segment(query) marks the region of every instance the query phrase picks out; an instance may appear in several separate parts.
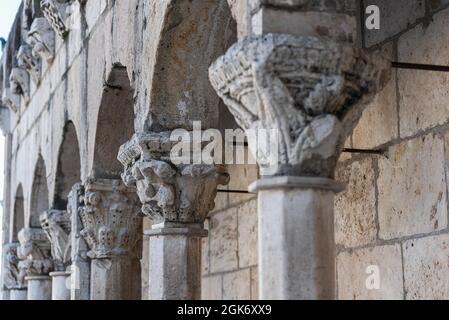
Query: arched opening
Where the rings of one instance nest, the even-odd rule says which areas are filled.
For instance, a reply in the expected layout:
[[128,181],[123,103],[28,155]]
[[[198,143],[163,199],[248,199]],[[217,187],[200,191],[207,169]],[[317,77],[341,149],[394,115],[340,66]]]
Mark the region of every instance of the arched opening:
[[35,168],[33,184],[32,191],[30,212],[29,223],[30,228],[41,228],[40,224],[39,217],[44,211],[49,209],[49,201],[47,179],[47,175],[46,171],[45,162],[40,154]]
[[25,218],[24,201],[24,195],[22,185],[19,185],[15,195],[14,206],[13,216],[12,220],[12,233],[11,238],[12,242],[18,242],[18,235],[19,231],[25,227],[25,223],[24,222]]
[[220,100],[209,82],[208,71],[210,64],[223,53],[236,41],[236,24],[226,0],[213,0],[191,1],[183,0],[168,4],[166,14],[161,31],[161,39],[157,50],[149,98],[150,102],[148,107],[144,126],[146,130],[158,132],[181,128],[192,130],[194,121],[202,121],[203,129],[218,128],[222,118],[222,112],[228,115],[225,107],[220,110]]
[[120,146],[130,139],[134,133],[134,113],[133,92],[127,72],[126,68],[121,66],[114,66],[109,76],[105,86],[98,117],[93,165],[93,174],[95,178],[115,179],[119,178],[123,168],[121,164],[117,159]]
[[53,206],[54,209],[62,210],[66,210],[68,201],[68,196],[73,186],[81,180],[80,173],[80,155],[78,139],[76,129],[72,122],[68,122],[65,127],[63,140],[59,152],[57,171],[55,185],[55,192]]

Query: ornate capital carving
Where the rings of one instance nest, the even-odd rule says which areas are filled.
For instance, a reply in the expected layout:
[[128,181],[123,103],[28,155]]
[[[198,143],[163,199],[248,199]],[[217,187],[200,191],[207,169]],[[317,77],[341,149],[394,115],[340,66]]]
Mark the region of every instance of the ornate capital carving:
[[16,67],[11,70],[10,78],[9,76],[10,86],[11,90],[13,94],[16,94],[21,96],[28,100],[30,92],[29,81],[29,76],[28,72],[24,69],[19,67]]
[[51,252],[55,267],[55,271],[65,271],[70,264],[71,258],[71,249],[70,236],[71,224],[70,215],[65,211],[53,210],[49,210],[40,215],[40,220],[42,227],[46,234],[51,244]]
[[32,47],[27,44],[23,44],[19,49],[17,53],[17,57],[18,65],[21,69],[26,70],[30,74],[32,79],[35,84],[39,84],[41,73],[41,63],[39,59],[32,55]]
[[24,275],[20,273],[19,266],[19,259],[17,253],[17,249],[19,245],[18,243],[7,244],[4,248],[4,259],[3,282],[6,289],[12,290],[16,289],[18,290],[27,288],[25,282]]
[[55,32],[62,38],[66,36],[69,31],[69,29],[66,23],[67,14],[67,10],[72,1],[70,0],[41,0],[41,9],[44,15],[52,27]]
[[[210,79],[213,86],[235,117],[239,125],[246,130],[270,129],[278,132],[278,159],[279,165],[275,175],[317,176],[333,178],[335,166],[340,148],[357,123],[367,102],[387,80],[389,75],[389,66],[385,61],[350,45],[316,37],[296,37],[284,34],[268,34],[257,37],[249,37],[233,46],[225,55],[217,60],[210,68]],[[264,151],[250,142],[250,147],[257,160]],[[261,167],[263,175],[265,169]]]
[[25,228],[20,231],[18,235],[20,245],[17,249],[17,257],[22,260],[19,263],[19,274],[21,279],[27,276],[35,276],[48,275],[53,269],[53,263],[51,257],[51,246],[44,231],[42,229],[32,228]]
[[52,61],[54,57],[55,43],[55,33],[52,28],[48,22],[45,18],[36,18],[31,26],[30,30],[28,34],[27,42],[31,45],[33,54],[36,57],[40,57],[48,62]]
[[137,256],[141,255],[142,224],[142,216],[140,212],[137,195],[134,188],[127,187],[119,180],[97,179],[99,180],[90,179],[85,186],[84,205],[81,209],[80,215],[84,228],[81,233],[91,250],[88,254],[88,257],[98,259],[116,257],[126,255]]
[[170,152],[176,142],[170,141],[170,132],[136,134],[132,140],[121,147],[118,158],[125,167],[123,179],[127,185],[135,185],[140,199],[143,205],[142,209],[143,213],[151,217],[156,224],[164,223],[197,224],[202,225],[208,214],[215,206],[214,201],[217,191],[217,185],[229,183],[229,176],[222,166],[199,164],[183,165],[175,165],[170,159]]
[[20,95],[16,94],[12,92],[11,88],[5,88],[2,95],[2,103],[15,113],[19,112],[20,106]]

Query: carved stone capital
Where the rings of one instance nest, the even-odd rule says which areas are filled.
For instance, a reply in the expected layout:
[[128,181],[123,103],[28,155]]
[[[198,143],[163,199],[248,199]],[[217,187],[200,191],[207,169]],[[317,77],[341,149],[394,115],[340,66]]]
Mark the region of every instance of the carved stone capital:
[[53,271],[53,262],[51,256],[51,246],[44,231],[42,229],[34,228],[25,228],[20,231],[18,235],[20,245],[17,249],[17,255],[20,260],[19,265],[19,275],[20,279],[25,278],[25,276],[48,276],[49,272]]
[[133,256],[139,256],[141,252],[142,226],[142,218],[138,198],[134,188],[126,187],[121,180],[98,179],[98,180],[91,179],[85,184],[84,207],[80,208],[80,215],[84,228],[81,233],[91,250],[88,254],[89,257],[95,259],[112,258],[126,255]]
[[31,26],[30,30],[28,34],[27,42],[31,45],[33,54],[36,57],[40,57],[48,62],[52,61],[54,57],[55,43],[55,33],[52,28],[48,22],[45,18],[36,18]]
[[55,32],[62,38],[66,36],[69,31],[69,29],[66,23],[67,14],[67,10],[73,0],[41,0],[41,9],[44,15],[52,27]]
[[16,94],[12,92],[11,88],[5,88],[2,95],[2,101],[3,105],[7,106],[9,109],[15,113],[19,112],[20,106],[20,95]]
[[28,73],[24,68],[16,67],[11,69],[11,73],[9,79],[10,83],[10,87],[13,94],[16,94],[28,99],[30,94],[29,78],[29,74]]
[[71,245],[70,241],[71,221],[70,216],[67,211],[53,210],[49,210],[40,215],[40,223],[48,238],[51,244],[51,252],[55,267],[55,271],[65,271],[70,264],[71,258]]
[[26,70],[30,74],[32,79],[35,84],[39,84],[41,73],[41,63],[39,59],[33,55],[31,46],[27,44],[23,44],[19,49],[17,53],[17,57],[18,65],[21,69]]
[[4,248],[4,262],[3,279],[3,283],[4,287],[10,290],[21,290],[26,288],[25,278],[20,274],[19,265],[19,259],[17,253],[17,249],[20,243],[13,243],[7,244]]
[[216,189],[219,184],[223,185],[229,183],[229,176],[225,171],[223,166],[200,164],[174,164],[170,158],[170,153],[173,147],[177,142],[170,140],[170,132],[136,134],[133,139],[121,147],[118,158],[125,167],[123,179],[127,185],[135,185],[140,199],[143,205],[142,209],[143,213],[151,217],[155,224],[198,224],[202,226],[208,214],[215,206]]
[[[313,176],[333,178],[335,166],[342,145],[357,123],[367,103],[389,78],[389,65],[382,59],[357,48],[348,43],[341,43],[318,37],[299,37],[283,34],[268,34],[249,37],[236,44],[210,67],[210,79],[213,86],[235,117],[239,125],[246,130],[253,130],[257,133],[259,129],[277,131],[278,141],[278,165],[275,175]],[[250,141],[249,147],[258,161],[266,151]],[[266,170],[262,165],[261,170],[264,175]]]

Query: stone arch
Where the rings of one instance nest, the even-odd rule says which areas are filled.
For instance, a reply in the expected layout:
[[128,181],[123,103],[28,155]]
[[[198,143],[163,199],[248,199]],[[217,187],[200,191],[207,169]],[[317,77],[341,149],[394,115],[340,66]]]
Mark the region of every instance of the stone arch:
[[105,84],[97,121],[97,127],[95,139],[93,166],[93,176],[96,178],[115,179],[120,178],[123,167],[117,159],[120,146],[130,139],[134,133],[134,107],[133,90],[128,75],[126,67],[116,65],[113,68]]
[[20,184],[17,189],[14,200],[14,207],[12,220],[11,237],[12,242],[18,242],[18,235],[19,231],[25,227],[25,212],[23,186]]
[[45,163],[41,155],[39,155],[37,163],[35,168],[32,189],[31,197],[29,222],[28,225],[33,228],[39,228],[40,226],[39,217],[44,211],[49,209],[49,200],[47,178],[47,173]]
[[220,101],[209,81],[208,72],[209,65],[227,50],[226,49],[236,41],[237,27],[228,4],[226,0],[210,0],[196,1],[183,0],[169,3],[160,33],[160,41],[157,48],[154,71],[151,77],[151,89],[149,95],[150,100],[144,125],[144,130],[158,132],[181,128],[192,130],[193,121],[202,121],[205,127],[215,127],[219,126],[220,110],[219,111]]
[[66,210],[68,201],[68,196],[73,186],[77,183],[81,181],[81,165],[79,143],[76,128],[73,122],[69,121],[65,126],[64,131],[63,140],[59,150],[57,170],[56,177],[54,198],[52,208],[60,210]]

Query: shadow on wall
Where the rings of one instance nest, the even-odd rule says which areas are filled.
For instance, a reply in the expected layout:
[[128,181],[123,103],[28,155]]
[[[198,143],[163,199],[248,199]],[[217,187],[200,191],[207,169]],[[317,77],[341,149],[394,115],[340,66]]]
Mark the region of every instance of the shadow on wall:
[[47,178],[45,163],[41,155],[39,156],[35,170],[32,191],[30,211],[29,224],[30,228],[41,228],[39,217],[43,212],[49,208]]
[[93,175],[95,178],[112,179],[119,179],[120,175],[123,170],[123,166],[117,159],[120,146],[128,141],[134,135],[134,109],[133,90],[131,86],[126,67],[120,66],[115,66],[111,72],[105,85],[98,117],[93,166]]

